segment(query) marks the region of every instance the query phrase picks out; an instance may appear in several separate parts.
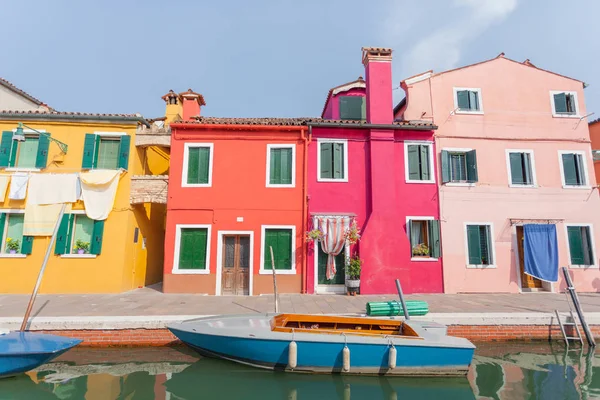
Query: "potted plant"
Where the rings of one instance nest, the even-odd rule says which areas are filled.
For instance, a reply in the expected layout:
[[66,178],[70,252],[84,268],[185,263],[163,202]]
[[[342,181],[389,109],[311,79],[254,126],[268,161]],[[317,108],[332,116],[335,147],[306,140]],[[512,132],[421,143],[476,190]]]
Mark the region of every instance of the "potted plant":
[[77,240],[75,244],[75,249],[77,252],[77,254],[84,254],[89,253],[90,242],[85,242],[81,240]]
[[347,242],[351,245],[355,244],[359,241],[361,237],[360,233],[360,229],[357,224],[354,220],[352,223],[345,233],[345,238]]
[[360,285],[360,281],[361,267],[363,262],[358,255],[354,255],[349,261],[347,267],[347,271],[346,286],[348,295],[354,295],[358,292]]
[[426,244],[422,243],[421,244],[415,245],[412,250],[412,255],[414,256],[418,256],[425,257],[429,255],[429,248]]
[[16,254],[19,249],[20,245],[20,241],[17,239],[7,238],[6,243],[6,250],[11,254]]
[[318,241],[320,242],[324,237],[324,232],[319,229],[314,229],[306,232],[306,241],[309,242]]

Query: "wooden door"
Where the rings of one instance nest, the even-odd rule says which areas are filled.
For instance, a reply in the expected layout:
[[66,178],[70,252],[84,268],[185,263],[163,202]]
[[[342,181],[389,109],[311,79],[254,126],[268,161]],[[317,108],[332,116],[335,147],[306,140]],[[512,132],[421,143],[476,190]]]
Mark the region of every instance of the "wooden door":
[[523,226],[517,226],[517,237],[519,260],[519,267],[521,278],[522,288],[532,289],[535,288],[543,288],[542,281],[529,275],[525,274],[524,269],[524,243]]
[[223,249],[221,291],[222,295],[249,295],[249,275],[250,253],[250,237],[246,235],[227,235],[223,237]]

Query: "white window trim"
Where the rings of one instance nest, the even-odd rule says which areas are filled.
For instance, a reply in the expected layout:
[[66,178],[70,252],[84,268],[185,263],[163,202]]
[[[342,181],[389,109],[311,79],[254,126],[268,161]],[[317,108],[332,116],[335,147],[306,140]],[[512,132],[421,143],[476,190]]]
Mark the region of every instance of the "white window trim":
[[[406,183],[431,184],[435,184],[435,176],[437,172],[434,163],[434,149],[432,141],[404,141],[404,161],[405,177]],[[410,180],[408,155],[408,145],[429,145],[429,156],[430,174],[431,180]]]
[[[27,254],[15,253],[16,254],[4,253],[4,250],[3,252],[4,247],[0,248],[0,258],[25,258],[29,255]],[[23,209],[0,209],[0,212],[4,214],[24,214],[25,210]],[[3,245],[5,240],[4,236],[4,232],[0,232],[0,234],[2,238],[0,241],[0,245]],[[22,243],[22,239],[21,237],[21,241]],[[24,236],[23,234],[22,237]]]
[[[317,182],[348,182],[349,178],[348,163],[348,139],[333,139],[317,138]],[[321,143],[339,143],[343,144],[344,168],[344,176],[342,179],[326,178],[321,178]]]
[[[211,238],[212,225],[208,224],[176,224],[175,229],[176,229],[175,244],[174,259],[173,263],[172,274],[192,275],[201,274],[210,274],[210,260]],[[206,261],[206,268],[202,270],[184,269],[179,269],[180,244],[181,238],[181,230],[189,228],[191,229],[196,228],[207,228],[207,238]]]
[[[534,154],[534,150],[530,149],[506,149],[506,161],[509,187],[520,188],[534,188],[538,187],[537,182],[537,178],[535,164]],[[530,155],[530,159],[532,180],[532,184],[516,184],[512,182],[512,172],[510,162],[510,153],[525,153]]]
[[[465,252],[466,268],[471,269],[496,269],[497,267],[496,263],[497,263],[495,247],[494,232],[494,224],[491,222],[465,222],[463,225],[463,229]],[[495,263],[488,265],[479,265],[469,264],[468,238],[467,231],[467,225],[482,225],[490,227],[491,243],[491,253],[492,259]]]
[[[579,110],[578,96],[576,91],[563,91],[557,90],[559,91],[550,91],[550,96],[552,116],[556,118],[575,118],[580,119]],[[573,95],[575,99],[575,110],[576,110],[575,114],[557,114],[556,112],[554,98],[554,94],[564,93],[569,95]]]
[[93,134],[103,137],[117,137],[119,138],[123,136],[127,136],[127,133],[125,132],[114,132],[98,131],[94,131]]
[[[65,253],[67,254],[63,254],[59,257],[64,258],[95,258],[98,256],[95,254],[91,254],[87,253],[85,254],[69,253]],[[72,210],[69,212],[64,214],[67,215],[82,215],[87,216],[85,210]],[[76,225],[70,226],[71,230],[70,235],[73,236],[73,230],[75,226]],[[70,243],[69,242],[67,250],[72,251],[71,247],[72,243]]]
[[265,233],[267,229],[288,229],[292,231],[292,252],[291,256],[292,262],[290,270],[276,270],[276,274],[283,275],[296,275],[296,243],[297,239],[296,234],[296,225],[261,225],[261,234],[260,261],[259,274],[263,275],[266,274],[271,275],[273,274],[272,270],[266,270],[263,268],[265,259],[264,258],[264,252],[266,241]]
[[[409,221],[432,221],[436,219],[435,217],[431,216],[406,216],[407,235],[409,231],[408,227]],[[410,248],[411,256],[411,261],[422,262],[434,262],[439,260],[438,258],[428,257],[426,257],[412,256],[412,248]],[[410,235],[408,238],[409,242],[409,246],[410,246],[410,242],[411,240]]]
[[[596,245],[594,234],[593,224],[587,223],[564,223],[565,236],[565,240],[567,245],[567,254],[568,258],[569,268],[578,269],[589,269],[591,268],[598,269],[599,267],[597,260]],[[590,265],[577,265],[571,264],[571,260],[570,245],[568,235],[568,227],[588,227],[590,235],[590,239],[592,246],[592,260],[594,264]]]
[[[447,182],[443,184],[444,186],[457,187],[474,187],[476,186],[476,182]],[[446,151],[452,153],[465,153],[474,150],[473,148],[443,148],[439,151],[441,155],[441,151]]]
[[[267,144],[266,170],[266,187],[275,188],[294,188],[296,181],[296,145],[292,144]],[[285,149],[287,148],[292,149],[292,168],[291,173],[292,175],[291,184],[270,184],[270,169],[271,149]]]
[[25,258],[29,255],[26,254],[16,253],[15,254],[5,253],[0,253],[0,258],[12,258],[16,259]]
[[64,254],[59,257],[64,258],[83,259],[94,259],[98,256],[95,254],[79,254],[73,253],[75,254]]
[[[482,97],[482,92],[481,88],[454,87],[453,90],[454,110],[454,114],[471,114],[480,115],[484,114],[484,111]],[[465,90],[472,91],[478,93],[479,110],[475,111],[471,111],[459,110],[457,96],[457,91],[463,91]]]
[[249,291],[248,295],[253,296],[253,274],[254,269],[253,265],[254,259],[254,231],[218,231],[217,234],[218,238],[217,247],[216,278],[215,296],[222,295],[222,275],[223,253],[223,237],[227,235],[245,235],[250,237],[250,245],[249,275]]
[[[591,189],[588,171],[586,152],[577,150],[558,150],[558,157],[561,177],[562,187],[565,189]],[[565,178],[562,154],[578,154],[582,156],[582,162],[584,169],[584,176],[586,184],[579,186],[570,185],[566,185]]]
[[[182,187],[212,187],[212,176],[214,157],[214,143],[185,143],[184,146],[183,167],[182,170]],[[187,182],[189,151],[190,148],[210,148],[209,162],[208,183],[206,184],[188,184]]]

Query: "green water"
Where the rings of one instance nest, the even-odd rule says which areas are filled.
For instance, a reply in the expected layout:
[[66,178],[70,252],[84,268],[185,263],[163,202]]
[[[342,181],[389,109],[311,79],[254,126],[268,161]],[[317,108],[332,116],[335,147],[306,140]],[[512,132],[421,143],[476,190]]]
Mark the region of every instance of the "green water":
[[75,349],[62,356],[57,361],[25,375],[0,381],[0,399],[40,399],[130,400],[255,399],[267,400],[276,399],[312,400],[325,399],[366,399],[370,400],[431,399],[573,399],[600,398],[600,357],[588,351],[573,350],[566,352],[561,344],[508,345],[479,345],[474,363],[466,378],[393,378],[290,374],[258,370],[223,361],[201,358],[186,348],[110,349]]

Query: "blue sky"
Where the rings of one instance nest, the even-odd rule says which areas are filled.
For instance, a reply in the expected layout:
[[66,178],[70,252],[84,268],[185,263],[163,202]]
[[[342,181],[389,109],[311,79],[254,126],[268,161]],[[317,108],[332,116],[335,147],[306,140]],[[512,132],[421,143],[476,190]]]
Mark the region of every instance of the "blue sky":
[[[265,117],[319,116],[329,88],[354,79],[364,73],[360,58],[362,46],[384,46],[394,48],[394,82],[429,69],[439,71],[491,58],[504,51],[507,57],[521,61],[528,58],[539,67],[582,80],[591,85],[585,90],[588,112],[597,111],[591,119],[600,118],[600,1],[594,0],[393,0],[364,1],[354,0],[219,0],[175,0],[31,1],[0,0],[3,18],[0,35],[3,39],[0,76],[59,110],[119,113],[140,113],[149,118],[164,115],[164,104],[160,97],[170,89],[180,92],[190,88],[204,95],[207,103],[202,115],[238,117]],[[394,95],[398,101],[403,93],[397,89]]]

